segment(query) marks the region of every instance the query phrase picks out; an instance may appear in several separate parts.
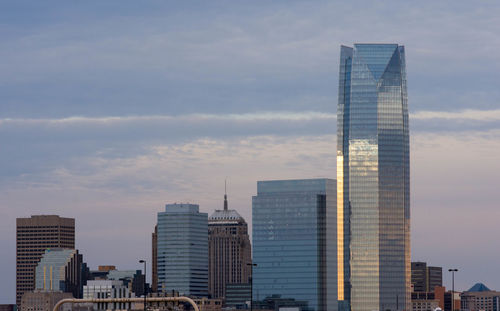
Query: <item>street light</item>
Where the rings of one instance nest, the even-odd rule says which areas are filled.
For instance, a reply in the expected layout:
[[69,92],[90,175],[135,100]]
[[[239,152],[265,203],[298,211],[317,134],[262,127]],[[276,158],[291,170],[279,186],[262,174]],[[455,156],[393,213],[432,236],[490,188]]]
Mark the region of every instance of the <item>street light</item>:
[[253,267],[258,265],[254,263],[246,263],[248,264],[246,265],[251,267],[250,286],[251,284],[251,294],[250,307],[251,311],[253,311]]
[[454,273],[458,271],[458,269],[454,268],[456,269],[450,269],[447,271],[452,272],[452,296],[451,294],[452,306],[451,311],[454,311]]
[[143,286],[144,300],[144,311],[146,311],[146,299],[147,295],[146,286],[146,261],[144,260],[139,260],[139,263],[143,263],[144,265],[144,282]]

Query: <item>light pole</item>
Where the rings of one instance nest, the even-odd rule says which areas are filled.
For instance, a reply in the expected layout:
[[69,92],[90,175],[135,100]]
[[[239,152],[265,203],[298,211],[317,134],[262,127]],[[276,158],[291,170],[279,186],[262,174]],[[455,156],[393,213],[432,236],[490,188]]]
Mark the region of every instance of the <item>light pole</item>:
[[251,267],[251,274],[250,278],[251,292],[250,309],[252,311],[253,311],[253,267],[258,265],[254,263],[246,263],[248,264],[246,265]]
[[452,307],[451,311],[454,311],[454,273],[458,271],[458,269],[454,268],[456,269],[450,269],[447,271],[452,272],[452,292],[451,297]]
[[144,265],[144,282],[143,286],[144,302],[144,311],[146,311],[146,299],[147,295],[146,286],[146,261],[144,260],[139,260],[139,263],[143,263]]

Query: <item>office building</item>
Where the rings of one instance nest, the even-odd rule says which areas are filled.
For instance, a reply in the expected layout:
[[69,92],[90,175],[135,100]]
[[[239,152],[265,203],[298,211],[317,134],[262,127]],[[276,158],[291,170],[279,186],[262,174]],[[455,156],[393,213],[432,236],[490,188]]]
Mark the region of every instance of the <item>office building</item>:
[[338,247],[338,296],[340,308],[355,311],[390,310],[407,310],[411,309],[410,296],[410,231],[409,144],[408,113],[404,47],[396,44],[355,44],[353,48],[342,46],[340,58],[337,145],[337,211]]
[[427,271],[427,291],[433,291],[437,287],[442,286],[442,267],[427,266]]
[[461,303],[460,311],[500,311],[500,292],[491,290],[482,283],[477,283],[467,291],[463,292],[460,297]]
[[433,292],[436,286],[442,286],[442,267],[438,267],[428,266],[426,262],[411,262],[411,282],[414,288],[414,292]]
[[71,218],[64,218],[54,215],[38,215],[27,218],[16,218],[16,304],[20,305],[22,295],[26,292],[32,291],[35,287],[35,268],[47,248],[64,248],[75,249],[75,220]]
[[0,311],[17,311],[17,306],[14,304],[0,304]]
[[416,292],[427,292],[428,290],[428,279],[427,264],[424,262],[411,262],[411,282],[413,285],[413,291]]
[[213,298],[222,298],[226,297],[226,284],[231,283],[249,283],[251,267],[251,247],[248,232],[248,226],[245,220],[240,216],[236,210],[228,210],[227,193],[224,196],[224,206],[222,210],[217,210],[208,218],[209,242],[209,295]]
[[157,256],[158,268],[158,290],[162,292],[173,291],[177,291],[182,295],[198,297],[208,297],[208,215],[205,213],[199,213],[199,205],[189,204],[167,204],[164,212],[158,213],[157,220],[158,233],[157,238],[157,246],[158,252]]
[[41,291],[59,291],[72,293],[74,298],[82,298],[83,285],[86,281],[84,271],[83,257],[77,250],[57,248],[53,249],[52,248],[46,250],[35,270],[35,289]]
[[291,299],[307,303],[307,310],[315,311],[336,310],[337,306],[336,289],[336,199],[336,182],[332,179],[305,179],[296,180],[258,181],[257,186],[257,195],[252,197],[253,233],[253,263],[257,265],[253,267],[253,300],[258,301],[266,297],[278,296],[284,299]]

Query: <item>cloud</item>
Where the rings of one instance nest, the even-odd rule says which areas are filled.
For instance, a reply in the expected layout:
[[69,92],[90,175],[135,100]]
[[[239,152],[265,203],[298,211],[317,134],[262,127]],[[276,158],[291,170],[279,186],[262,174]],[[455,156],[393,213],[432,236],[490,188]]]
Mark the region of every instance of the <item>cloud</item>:
[[483,121],[485,122],[500,121],[500,109],[492,110],[479,110],[467,109],[460,111],[453,112],[441,111],[421,111],[411,114],[411,118],[417,120],[429,120],[433,119],[450,120],[462,120]]

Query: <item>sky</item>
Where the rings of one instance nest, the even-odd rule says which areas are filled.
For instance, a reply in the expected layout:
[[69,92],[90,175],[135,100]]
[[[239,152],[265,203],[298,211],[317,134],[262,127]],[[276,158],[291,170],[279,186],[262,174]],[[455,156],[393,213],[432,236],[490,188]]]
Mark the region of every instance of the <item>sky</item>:
[[[238,210],[251,225],[251,196],[256,194],[256,181],[274,179],[336,177],[336,113],[340,46],[361,42],[398,43],[405,46],[409,97],[411,149],[411,229],[412,259],[447,268],[458,268],[454,287],[464,291],[478,281],[500,291],[498,238],[500,234],[498,192],[500,141],[500,3],[496,1],[237,1],[1,1],[0,5],[0,250],[0,304],[15,302],[15,218],[39,214],[54,214],[76,218],[76,245],[91,268],[110,264],[122,269],[141,269],[140,259],[151,261],[151,236],[157,216],[166,203],[187,202],[199,204],[201,211],[210,213],[223,207],[224,179],[228,182],[229,207]],[[444,286],[451,287],[451,276],[444,272]]]

